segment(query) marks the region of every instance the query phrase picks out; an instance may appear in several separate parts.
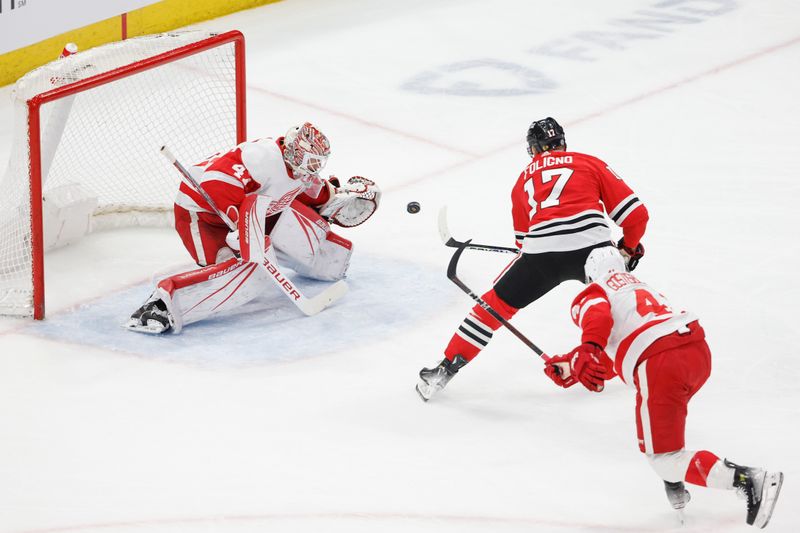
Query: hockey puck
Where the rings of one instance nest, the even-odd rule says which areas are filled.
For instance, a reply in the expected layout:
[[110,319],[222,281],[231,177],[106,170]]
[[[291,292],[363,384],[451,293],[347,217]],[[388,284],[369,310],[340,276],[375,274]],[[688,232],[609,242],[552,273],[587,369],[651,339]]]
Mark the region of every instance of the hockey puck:
[[415,201],[414,201],[407,203],[407,212],[413,214],[414,214],[418,213],[421,209],[421,207],[419,203]]

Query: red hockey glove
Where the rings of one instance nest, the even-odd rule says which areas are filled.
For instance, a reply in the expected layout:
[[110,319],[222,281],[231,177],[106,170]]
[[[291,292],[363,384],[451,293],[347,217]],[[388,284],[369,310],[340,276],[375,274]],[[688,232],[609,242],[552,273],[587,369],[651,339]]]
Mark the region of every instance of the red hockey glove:
[[600,347],[592,343],[583,343],[571,352],[571,368],[575,377],[584,387],[593,392],[601,392],[604,388],[604,381],[611,377],[604,362],[609,358]]
[[577,383],[573,376],[570,365],[570,354],[567,354],[559,356],[555,356],[546,361],[544,371],[547,376],[555,383],[561,387],[568,388]]
[[639,263],[640,259],[644,256],[645,250],[640,242],[635,248],[631,248],[625,245],[624,239],[620,239],[617,245],[626,262],[629,271],[633,271]]
[[584,343],[566,354],[553,357],[546,362],[545,374],[558,385],[567,388],[579,382],[586,388],[593,392],[601,392],[604,387],[604,381],[613,377],[610,359],[599,346],[591,343]]

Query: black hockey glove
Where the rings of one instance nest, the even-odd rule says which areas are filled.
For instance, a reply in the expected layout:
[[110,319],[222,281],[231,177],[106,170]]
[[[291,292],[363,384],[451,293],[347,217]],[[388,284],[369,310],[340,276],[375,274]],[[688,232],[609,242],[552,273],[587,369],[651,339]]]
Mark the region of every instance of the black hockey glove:
[[629,271],[633,271],[639,263],[640,259],[644,256],[645,250],[642,244],[640,242],[635,248],[631,248],[625,245],[624,239],[620,239],[617,245],[618,248],[625,259]]

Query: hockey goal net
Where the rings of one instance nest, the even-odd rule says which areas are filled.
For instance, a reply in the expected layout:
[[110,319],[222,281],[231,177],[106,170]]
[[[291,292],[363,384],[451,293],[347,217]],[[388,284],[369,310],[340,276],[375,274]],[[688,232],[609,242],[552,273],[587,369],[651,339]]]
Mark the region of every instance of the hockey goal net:
[[139,37],[90,49],[55,61],[26,74],[14,87],[14,136],[8,166],[0,184],[0,314],[44,318],[44,250],[65,242],[59,233],[70,225],[87,225],[86,232],[101,226],[170,224],[174,196],[178,186],[178,174],[158,153],[164,143],[189,163],[245,140],[244,36],[238,31],[217,34],[204,31],[186,31]]

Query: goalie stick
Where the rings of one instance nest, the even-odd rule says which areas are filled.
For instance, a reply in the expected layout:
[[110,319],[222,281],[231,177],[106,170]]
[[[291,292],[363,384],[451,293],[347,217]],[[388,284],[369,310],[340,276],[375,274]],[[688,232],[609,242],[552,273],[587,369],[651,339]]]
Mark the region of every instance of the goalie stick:
[[518,254],[519,250],[516,248],[490,245],[472,244],[471,240],[464,242],[454,239],[450,233],[447,221],[447,206],[442,206],[439,213],[438,220],[439,234],[444,244],[449,247],[458,248],[463,246],[466,248],[483,251],[487,251],[501,253],[509,253]]
[[[284,282],[290,279],[283,274],[276,263],[265,258],[265,262],[258,264],[268,273],[270,278],[281,290],[305,315],[310,316],[317,314],[341,298],[349,290],[345,280],[338,281],[315,296],[310,298],[303,295],[298,289],[295,283],[290,281],[290,285]],[[180,173],[182,181],[199,193],[212,209],[225,223],[232,232],[239,229],[225,213],[221,212],[213,200],[188,171],[172,153],[167,146],[162,146],[160,152]]]

